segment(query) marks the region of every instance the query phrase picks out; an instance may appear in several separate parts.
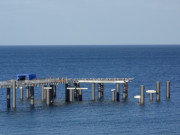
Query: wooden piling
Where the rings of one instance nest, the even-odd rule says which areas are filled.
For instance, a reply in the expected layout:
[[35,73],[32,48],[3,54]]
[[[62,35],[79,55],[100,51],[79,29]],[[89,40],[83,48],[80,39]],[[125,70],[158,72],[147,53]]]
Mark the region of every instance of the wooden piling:
[[30,101],[31,99],[30,103],[33,108],[34,105],[34,87],[32,86],[30,86]]
[[53,85],[53,96],[55,99],[56,95],[56,85]]
[[23,100],[23,87],[19,87],[20,91],[20,100]]
[[50,89],[46,89],[46,94],[47,98],[46,96],[46,103],[48,107],[50,104]]
[[141,95],[140,100],[140,104],[144,104],[144,85],[141,85],[140,90],[141,88],[140,93],[140,97]]
[[79,101],[82,101],[82,91],[83,90],[79,89]]
[[96,100],[95,99],[95,83],[92,83],[92,101]]
[[156,83],[156,101],[160,101],[160,82],[158,80]]
[[170,99],[170,82],[168,80],[166,83],[166,99]]
[[7,88],[7,108],[10,108],[10,88]]
[[123,84],[123,100],[126,100],[127,99],[128,91],[128,83],[126,82],[124,83]]
[[114,103],[115,99],[115,89],[110,90],[112,91],[112,100]]
[[15,110],[16,106],[16,81],[14,79],[12,82],[13,94],[13,107]]
[[[119,95],[120,97],[119,90],[119,83],[117,83],[116,86],[116,100],[119,101],[120,101]],[[115,94],[115,91],[114,92]]]
[[98,99],[101,99],[101,83],[98,83]]
[[26,99],[29,99],[29,86],[26,86]]

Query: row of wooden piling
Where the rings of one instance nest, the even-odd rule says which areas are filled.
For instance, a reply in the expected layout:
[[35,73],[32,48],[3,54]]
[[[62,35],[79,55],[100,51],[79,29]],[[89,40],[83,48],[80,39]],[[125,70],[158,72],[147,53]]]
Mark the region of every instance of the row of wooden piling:
[[[72,86],[69,84],[65,84],[65,101],[68,102],[73,102],[73,89],[67,89]],[[74,87],[75,87],[74,90],[74,99],[77,100],[82,101],[82,91],[81,89],[77,90],[76,88],[79,88],[79,84],[76,84],[75,82]],[[120,84],[118,83],[116,83],[116,90],[112,91],[112,100],[115,101],[115,92],[116,94],[116,101],[120,101]],[[104,84],[102,83],[98,83],[98,100],[101,100],[103,98],[104,94]],[[122,93],[123,100],[126,100],[128,95],[128,83],[126,82],[122,84],[123,88],[123,95]],[[93,101],[95,101],[95,83],[92,83],[92,87],[90,88],[92,88],[91,99]]]
[[[42,100],[43,102],[46,101],[46,104],[49,105],[53,103],[53,98],[56,97],[56,85],[50,85],[50,87],[48,87],[44,85],[42,87]],[[30,99],[30,105],[33,106],[34,106],[34,86],[26,86],[26,99]],[[16,81],[13,81],[12,84],[12,95],[13,93],[12,98],[13,98],[12,105],[13,108],[16,108]],[[7,108],[10,108],[10,88],[7,88]],[[23,100],[23,87],[19,87],[20,91],[20,100]]]
[[[136,97],[139,98],[139,102],[140,104],[144,104],[145,93],[144,90],[145,89],[143,84],[142,86],[141,84],[140,89],[140,96],[137,95]],[[156,97],[156,101],[159,102],[160,100],[160,83],[158,80],[156,83],[156,93],[155,91]],[[166,99],[170,99],[170,83],[168,80],[166,83]],[[150,101],[153,101],[153,93],[150,93]]]

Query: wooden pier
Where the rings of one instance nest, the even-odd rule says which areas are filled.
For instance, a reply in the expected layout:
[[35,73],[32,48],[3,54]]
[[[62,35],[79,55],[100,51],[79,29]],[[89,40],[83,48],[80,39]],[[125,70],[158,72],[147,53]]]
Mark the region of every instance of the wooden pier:
[[[88,88],[82,88],[80,87],[80,83],[91,83],[92,85],[92,101],[96,100],[95,99],[95,84],[98,84],[98,99],[101,99],[103,96],[103,88],[105,83],[111,83],[116,84],[116,96],[117,94],[116,100],[120,102],[119,93],[119,85],[122,84],[123,88],[123,99],[126,100],[128,93],[128,82],[132,82],[133,78],[47,78],[45,79],[23,80],[24,81],[12,80],[4,81],[0,81],[0,88],[6,88],[7,90],[7,107],[10,108],[10,90],[12,90],[12,95],[13,93],[12,100],[12,107],[16,109],[16,89],[19,88],[20,90],[20,99],[23,100],[23,88],[27,89],[26,90],[26,98],[30,100],[31,107],[32,106],[34,106],[34,87],[42,87],[42,95],[41,93],[42,102],[46,101],[47,106],[53,104],[53,100],[56,96],[56,86],[61,84],[65,84],[65,101],[68,102],[73,102],[73,96],[75,100],[83,101],[82,100],[82,91]],[[73,84],[73,87],[70,86]]]

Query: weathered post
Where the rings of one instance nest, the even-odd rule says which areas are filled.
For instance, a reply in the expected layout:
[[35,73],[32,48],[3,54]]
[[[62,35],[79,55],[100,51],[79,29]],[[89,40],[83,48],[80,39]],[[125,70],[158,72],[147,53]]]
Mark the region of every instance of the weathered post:
[[7,88],[7,108],[10,108],[10,88]]
[[67,88],[71,86],[69,85],[71,84],[67,83],[65,85],[65,98],[66,102],[69,102],[69,90]]
[[110,90],[112,91],[112,100],[114,103],[115,99],[115,89]]
[[128,83],[126,82],[124,83],[123,84],[123,100],[126,100],[127,99],[128,89]]
[[45,92],[44,87],[44,85],[42,85],[42,92],[41,90],[42,102],[46,101],[45,100],[44,93]]
[[166,98],[169,99],[170,99],[170,82],[168,80],[166,83]]
[[30,86],[30,94],[31,98],[30,96],[31,101],[30,101],[32,108],[34,105],[34,87],[32,86]]
[[46,94],[47,98],[46,96],[46,103],[48,107],[50,104],[50,88],[47,88],[46,90]]
[[74,83],[74,89],[75,87],[74,92],[74,97],[76,101],[78,98],[78,90],[75,88],[78,88],[77,84],[78,85],[77,83]]
[[26,89],[26,99],[29,99],[29,86],[27,86]]
[[20,100],[23,100],[23,87],[19,87],[20,89]]
[[95,99],[95,83],[92,83],[92,101],[96,100]]
[[160,82],[158,80],[156,83],[156,101],[160,101]]
[[53,85],[53,96],[55,99],[56,95],[56,85]]
[[98,83],[98,99],[101,99],[101,83]]
[[82,101],[82,89],[79,89],[79,101]]
[[70,93],[69,96],[70,102],[73,102],[73,89],[69,89]]
[[144,85],[141,85],[141,89],[140,94],[141,98],[140,96],[140,104],[144,104]]
[[13,94],[13,107],[15,110],[16,106],[16,81],[14,79],[12,82]]
[[50,85],[51,89],[50,90],[50,103],[52,104],[54,102],[53,99],[53,85]]
[[44,85],[44,102],[46,100],[47,96],[47,88],[46,90],[47,85]]
[[153,101],[153,93],[150,93],[150,101]]
[[104,85],[105,84],[101,83],[101,98],[102,98],[104,94],[103,89],[104,89]]
[[[117,96],[116,94],[117,98],[116,96],[117,99],[115,100],[120,101],[119,94],[120,96],[119,91],[119,83],[117,83],[116,86],[116,92]],[[114,92],[115,94],[115,91],[111,91]]]

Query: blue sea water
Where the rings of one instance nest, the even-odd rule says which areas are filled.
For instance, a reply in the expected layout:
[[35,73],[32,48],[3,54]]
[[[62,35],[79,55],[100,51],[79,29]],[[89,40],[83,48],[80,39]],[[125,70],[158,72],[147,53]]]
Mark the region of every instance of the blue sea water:
[[[148,134],[167,134],[180,135],[180,46],[166,46],[160,45],[162,46],[0,46],[0,80],[7,80],[16,79],[16,74],[23,73],[35,73],[38,78],[58,77],[69,78],[134,78],[134,80],[128,84],[128,97],[127,101],[113,102],[111,100],[111,89],[116,88],[116,84],[104,84],[104,97],[102,101],[91,102],[91,84],[79,84],[83,87],[87,87],[90,89],[83,92],[83,102],[64,103],[65,96],[64,95],[65,89],[63,84],[57,86],[57,96],[54,105],[51,107],[46,107],[45,103],[41,103],[41,87],[35,88],[35,107],[31,108],[28,100],[20,101],[20,97],[19,90],[17,90],[17,107],[15,111],[11,108],[9,111],[6,107],[6,89],[0,89],[0,135],[43,134],[41,135],[70,134],[77,135],[82,134],[86,135],[97,134],[120,134],[125,135],[130,134],[134,135],[135,134],[141,135]],[[149,95],[145,93],[145,104],[140,106],[134,96],[140,93],[140,85],[144,85],[146,90],[149,89],[156,89],[156,81],[160,81],[161,85],[161,98],[160,102],[155,102],[155,94],[153,102],[149,102]],[[170,100],[166,100],[166,81],[171,81],[171,96]],[[122,86],[120,86],[120,93],[122,97]],[[97,84],[96,86],[96,100],[97,98]],[[25,97],[25,90],[24,92],[24,99]]]

